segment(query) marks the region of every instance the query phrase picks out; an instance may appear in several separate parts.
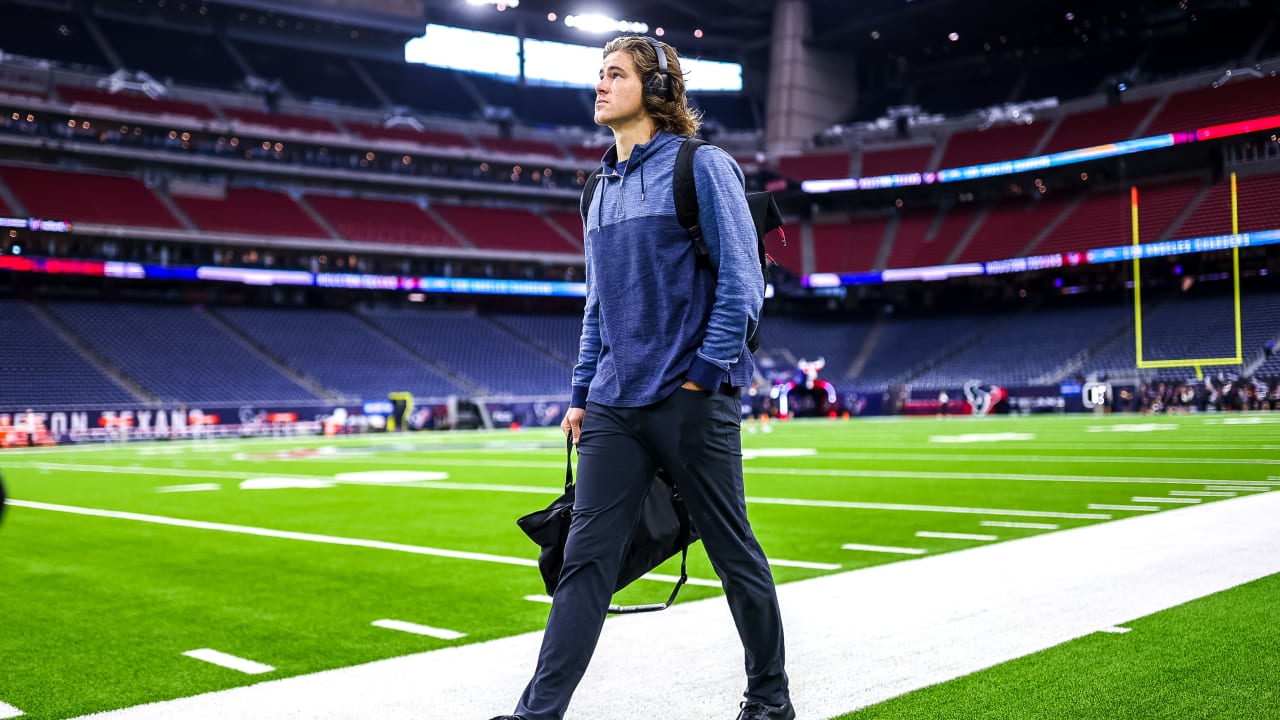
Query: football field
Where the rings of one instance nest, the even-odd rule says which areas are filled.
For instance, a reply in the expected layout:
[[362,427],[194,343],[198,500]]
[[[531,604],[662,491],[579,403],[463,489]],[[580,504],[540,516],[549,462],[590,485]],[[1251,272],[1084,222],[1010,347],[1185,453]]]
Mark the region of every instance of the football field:
[[[1274,621],[1280,516],[1264,505],[1280,482],[1280,415],[1090,416],[789,422],[743,436],[749,515],[779,580],[800,718],[821,717],[1277,717],[1280,637]],[[505,692],[529,672],[548,607],[534,561],[537,551],[513,520],[551,501],[564,477],[564,444],[558,429],[149,443],[3,451],[0,464],[12,500],[0,528],[0,716],[55,720],[161,702],[110,717],[484,718],[511,711],[515,697]],[[742,662],[710,563],[695,545],[679,604],[664,613],[607,622],[600,656],[569,715],[584,720],[732,718]],[[640,699],[597,712],[618,666],[624,676],[632,633],[672,667],[697,669],[711,646],[729,657],[724,691],[707,663],[707,681],[652,690],[676,698],[655,713]],[[677,561],[619,595],[622,602],[653,602],[666,598]],[[1091,561],[1057,588],[1074,559]],[[402,678],[392,690],[371,690],[385,678]],[[447,697],[459,710],[433,715]],[[931,645],[945,639],[955,658]],[[1050,609],[1060,626],[1035,614]]]

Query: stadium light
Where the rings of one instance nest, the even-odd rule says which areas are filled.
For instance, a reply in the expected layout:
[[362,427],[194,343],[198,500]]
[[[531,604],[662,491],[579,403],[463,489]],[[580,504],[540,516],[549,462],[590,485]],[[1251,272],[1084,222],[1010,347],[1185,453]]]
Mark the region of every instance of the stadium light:
[[588,14],[586,15],[567,15],[564,20],[566,26],[594,33],[617,32],[627,32],[644,33],[648,31],[649,27],[646,23],[618,20],[599,14]]

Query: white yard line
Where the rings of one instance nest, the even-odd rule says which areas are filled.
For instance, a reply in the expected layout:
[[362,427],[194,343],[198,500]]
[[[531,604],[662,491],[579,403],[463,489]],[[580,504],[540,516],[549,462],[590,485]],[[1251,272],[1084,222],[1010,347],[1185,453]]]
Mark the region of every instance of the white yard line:
[[465,633],[423,625],[415,623],[392,619],[380,619],[370,623],[376,627],[404,632],[447,640],[455,640],[467,637]]
[[967,514],[1074,519],[1109,520],[1112,516],[1108,514],[1092,513],[1079,513],[1010,509],[979,508],[888,503],[871,503],[830,500],[811,500],[784,498],[750,497],[746,497],[747,503],[811,507],[817,507],[890,511],[947,513],[952,514]]
[[999,539],[997,535],[927,531],[919,531],[914,535],[921,538],[948,539],[986,541],[994,541]]
[[1159,497],[1136,496],[1131,498],[1131,502],[1136,503],[1173,504],[1189,505],[1202,503],[1202,500],[1197,498]]
[[221,489],[221,485],[217,483],[198,483],[192,484],[160,487],[155,490],[159,493],[174,493],[193,492],[216,491]]
[[275,667],[208,648],[183,652],[182,655],[247,674],[263,674],[273,672]]
[[[1280,572],[1280,493],[1250,496],[1046,534],[782,585],[777,589],[786,624],[788,668],[795,705],[805,720],[829,718],[915,690],[968,674]],[[94,720],[394,720],[484,718],[510,712],[533,669],[542,633],[527,634],[100,714]],[[566,720],[720,720],[735,713],[743,685],[741,648],[722,598],[681,603],[664,612],[611,618]]]
[[1159,506],[1144,505],[1101,504],[1097,503],[1088,504],[1088,508],[1092,510],[1132,511],[1143,512],[1155,512],[1161,509]]
[[[492,554],[443,549],[374,540],[340,537],[227,524],[90,508],[60,505],[22,500],[9,500],[8,504],[17,507],[156,524],[193,529],[224,532],[280,539],[401,552],[438,557],[530,567],[537,567],[537,560],[530,558],[501,556]],[[689,577],[686,582],[691,585],[720,588],[720,581]],[[640,579],[674,583],[679,577],[664,574],[648,573]]]
[[1230,484],[1205,485],[1206,490],[1219,491],[1244,492],[1264,492],[1269,491],[1271,487],[1267,486],[1248,484],[1237,482]]
[[1168,492],[1171,496],[1186,497],[1235,497],[1239,494],[1235,492],[1213,491],[1187,491],[1173,490]]
[[16,718],[25,716],[25,713],[21,710],[0,700],[0,720],[7,720],[11,718]]
[[768,558],[769,563],[773,566],[832,571],[840,569],[843,565],[836,563],[827,563],[789,560],[772,558]]
[[1116,626],[1101,628],[1098,632],[1117,634],[1123,634],[1131,632],[1131,628]]
[[916,555],[924,555],[928,550],[917,548],[911,548],[865,544],[850,543],[840,546],[845,550],[893,554]]
[[1059,524],[1045,523],[1024,522],[1006,521],[984,521],[979,522],[982,527],[994,527],[1024,529],[1056,530],[1060,528]]

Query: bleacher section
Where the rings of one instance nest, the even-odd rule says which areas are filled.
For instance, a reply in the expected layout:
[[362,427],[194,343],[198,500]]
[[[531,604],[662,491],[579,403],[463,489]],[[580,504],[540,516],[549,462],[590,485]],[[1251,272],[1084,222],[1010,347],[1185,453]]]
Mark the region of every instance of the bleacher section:
[[2,167],[0,171],[1,178],[32,216],[70,221],[178,229],[182,226],[141,181],[133,178],[107,175],[95,175],[22,167]]
[[325,195],[307,195],[304,200],[344,236],[354,241],[409,245],[458,248],[462,246],[427,213],[411,202],[357,197],[344,197]]
[[1041,376],[1060,370],[1085,349],[1132,323],[1132,310],[1122,305],[1112,306],[1038,310],[1022,313],[1003,323],[991,323],[989,333],[982,322],[961,318],[955,319],[953,331],[971,330],[980,339],[935,367],[910,381],[913,388],[940,389],[958,389],[970,380],[977,380],[984,384],[1027,385],[1036,381],[1052,383],[1061,378],[1055,377],[1045,380]]
[[453,394],[465,394],[464,390],[354,315],[337,310],[290,308],[226,308],[217,309],[218,314],[272,356],[316,383],[350,397],[365,399],[385,399],[390,392],[411,391],[415,396],[441,398]]
[[257,353],[241,344],[203,311],[193,306],[161,306],[99,302],[52,302],[47,308],[98,353],[144,389],[163,401],[188,403],[294,401],[314,401],[318,398],[280,372]]
[[812,179],[843,178],[850,176],[850,152],[827,152],[781,157],[778,161],[778,172],[785,177],[798,181]]
[[327,119],[313,116],[274,112],[267,112],[238,107],[226,107],[222,109],[224,115],[242,125],[248,126],[314,133],[330,133],[337,134],[342,132],[334,123]]
[[966,344],[987,325],[996,321],[1000,316],[993,314],[989,316],[978,316],[963,318],[953,317],[887,318],[875,346],[871,350],[861,372],[849,380],[852,387],[865,391],[881,392],[889,382],[904,380],[918,374],[926,363],[951,353],[953,348]]
[[138,399],[72,346],[67,343],[37,315],[28,304],[16,300],[0,299],[0,373],[5,379],[0,384],[0,406],[15,407],[32,406],[83,405],[106,406],[119,403],[136,403]]
[[232,87],[243,78],[244,74],[209,27],[193,28],[188,33],[170,24],[161,29],[99,17],[96,22],[116,52],[128,68],[145,71],[161,82],[171,78],[180,82],[216,88]]
[[820,376],[843,379],[867,338],[872,324],[864,322],[851,322],[827,318],[808,318],[800,316],[784,316],[774,315],[763,320],[761,326],[761,346],[763,350],[787,350],[797,361],[802,359],[812,361],[822,358],[826,361]]
[[417,130],[406,126],[387,127],[352,121],[348,121],[343,124],[356,136],[369,139],[408,142],[430,147],[449,148],[474,149],[474,145],[465,135],[445,131]]
[[532,252],[571,253],[581,254],[582,250],[563,237],[541,217],[525,210],[448,205],[436,205],[432,208],[450,225],[459,231],[475,246],[490,250],[510,250]]
[[583,320],[582,313],[566,315],[507,313],[493,313],[485,317],[522,340],[548,353],[562,362],[571,366],[577,363]]
[[562,228],[572,237],[576,239],[579,243],[583,242],[583,222],[579,213],[575,212],[553,212],[546,214],[548,218],[557,225]]
[[398,310],[370,310],[367,315],[370,320],[416,352],[452,369],[456,373],[495,394],[523,395],[562,394],[568,392],[571,377],[570,364],[557,362],[534,350],[515,336],[469,312]]
[[210,231],[301,237],[323,238],[329,236],[286,194],[273,191],[247,188],[226,188],[224,199],[198,197],[174,196],[173,200],[194,223],[202,229]]
[[[1280,195],[1280,174],[1239,178],[1237,184],[1239,231],[1244,232],[1280,228],[1280,204],[1276,200]],[[1232,232],[1230,179],[1226,178],[1212,187],[1190,214],[1179,226],[1173,235],[1178,238],[1228,234]]]
[[1149,99],[1070,114],[1063,119],[1045,145],[1041,154],[1049,154],[1094,146],[1131,139],[1140,122],[1147,116],[1156,101]]
[[816,272],[834,273],[867,271],[872,269],[880,249],[888,221],[888,216],[874,217],[856,217],[847,222],[814,222],[813,227],[814,261]]
[[472,90],[464,85],[460,73],[419,64],[361,59],[357,61],[395,104],[430,114],[462,118],[472,118],[481,110]]
[[1087,194],[1080,203],[1074,206],[1069,215],[1040,242],[1029,250],[1028,254],[1034,255],[1086,250],[1092,248],[1117,246],[1131,243],[1131,235],[1128,193],[1112,191]]
[[111,92],[95,88],[62,85],[57,88],[58,94],[64,101],[74,106],[81,105],[98,105],[144,115],[167,115],[204,120],[214,119],[217,115],[209,106],[199,103],[160,98],[154,99],[144,94],[129,91]]
[[1142,135],[1150,136],[1179,131],[1185,131],[1237,121],[1280,115],[1280,76],[1257,79],[1239,77],[1219,86],[1177,93],[1170,97],[1166,104]]
[[922,172],[928,169],[927,166],[935,151],[935,145],[919,145],[910,147],[868,151],[863,154],[859,175],[863,177],[871,177],[894,174]]
[[1056,195],[1048,197],[1037,194],[1003,202],[990,210],[965,248],[954,261],[961,263],[997,260],[1025,256],[1024,251],[1042,230],[1065,210],[1065,204]]
[[997,161],[1016,159],[1029,156],[1048,127],[1046,123],[1039,123],[997,126],[988,129],[958,132],[951,135],[939,165],[940,168],[955,168]]
[[359,107],[377,107],[380,103],[351,67],[346,57],[295,47],[288,48],[236,39],[234,44],[256,75],[265,78],[280,78],[291,93],[309,98],[333,100]]

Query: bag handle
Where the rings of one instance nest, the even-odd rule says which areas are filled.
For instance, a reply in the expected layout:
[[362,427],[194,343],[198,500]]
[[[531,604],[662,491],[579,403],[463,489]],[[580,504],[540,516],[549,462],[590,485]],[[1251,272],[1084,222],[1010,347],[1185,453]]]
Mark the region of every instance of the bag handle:
[[572,454],[574,447],[573,443],[572,432],[566,435],[567,456],[566,463],[566,469],[565,492],[569,492],[574,483],[572,460]]

